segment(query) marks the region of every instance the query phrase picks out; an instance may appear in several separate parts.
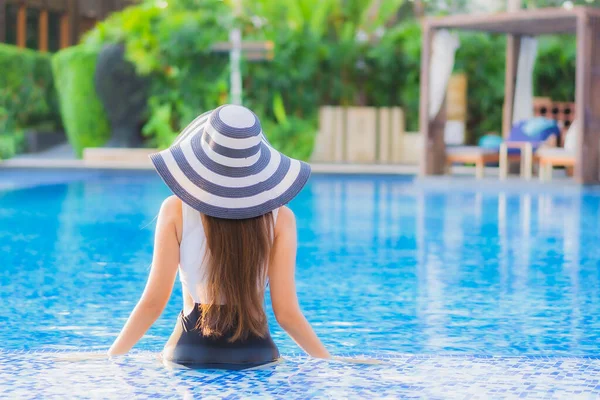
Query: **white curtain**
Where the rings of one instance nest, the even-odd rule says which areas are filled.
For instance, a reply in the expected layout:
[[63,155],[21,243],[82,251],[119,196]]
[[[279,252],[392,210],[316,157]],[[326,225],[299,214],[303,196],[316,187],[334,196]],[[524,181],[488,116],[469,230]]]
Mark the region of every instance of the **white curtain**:
[[453,69],[456,51],[459,46],[459,40],[457,34],[452,34],[446,30],[438,30],[434,35],[432,42],[432,51],[429,74],[429,119],[433,119],[439,112],[445,96],[449,79]]
[[580,133],[579,120],[575,118],[572,122],[566,134],[564,144],[564,149],[571,153],[575,153],[577,150],[577,141],[580,140],[581,135]]
[[515,93],[513,107],[513,123],[533,117],[533,71],[537,54],[537,39],[530,37],[525,37],[521,39],[515,87]]

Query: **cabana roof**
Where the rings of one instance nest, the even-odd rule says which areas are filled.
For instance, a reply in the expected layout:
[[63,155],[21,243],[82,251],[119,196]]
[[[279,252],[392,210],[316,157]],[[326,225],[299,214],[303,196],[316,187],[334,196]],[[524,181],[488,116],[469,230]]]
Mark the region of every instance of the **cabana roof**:
[[558,8],[550,8],[527,10],[521,10],[517,12],[505,12],[494,14],[459,15],[426,19],[426,24],[433,29],[454,29],[531,36],[549,34],[576,33],[578,19],[587,15],[600,17],[600,9],[585,7],[573,7],[572,9]]

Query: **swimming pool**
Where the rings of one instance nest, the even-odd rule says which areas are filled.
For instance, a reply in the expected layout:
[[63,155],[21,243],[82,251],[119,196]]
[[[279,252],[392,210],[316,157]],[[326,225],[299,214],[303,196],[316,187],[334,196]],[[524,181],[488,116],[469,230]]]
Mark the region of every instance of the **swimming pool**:
[[304,313],[333,354],[363,354],[386,361],[374,367],[308,360],[276,325],[268,304],[273,336],[287,362],[266,370],[239,373],[167,370],[154,357],[169,336],[181,307],[178,284],[164,314],[129,357],[112,360],[73,361],[74,352],[105,351],[114,339],[142,291],[151,259],[154,216],[169,191],[152,172],[87,171],[83,172],[1,170],[0,180],[6,188],[0,192],[0,369],[0,393],[12,398],[65,396],[98,397],[157,396],[190,398],[196,396],[359,398],[411,396],[433,398],[522,396],[600,396],[600,189],[487,182],[477,184],[464,180],[414,181],[411,177],[338,176],[316,175],[291,205],[297,215],[299,238],[297,285]]

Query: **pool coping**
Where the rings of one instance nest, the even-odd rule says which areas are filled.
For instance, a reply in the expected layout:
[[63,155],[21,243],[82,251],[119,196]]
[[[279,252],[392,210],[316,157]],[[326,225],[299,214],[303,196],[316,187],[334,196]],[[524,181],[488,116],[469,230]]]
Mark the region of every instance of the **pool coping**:
[[[432,359],[446,359],[450,358],[463,359],[502,359],[506,360],[515,359],[540,360],[589,360],[600,361],[600,355],[590,355],[546,354],[504,354],[466,353],[406,353],[404,352],[394,353],[387,351],[375,351],[371,352],[342,352],[334,354],[334,357],[365,359],[372,358],[378,360],[396,360],[419,359],[427,360]],[[86,348],[62,349],[51,349],[47,348],[31,349],[4,349],[0,348],[0,354],[25,354],[29,355],[34,354],[66,354],[71,353],[97,355],[105,354],[103,351],[95,350],[90,350]],[[309,359],[314,359],[303,352],[290,352],[282,355],[284,358]],[[147,349],[132,350],[128,355],[145,354],[159,354],[161,351],[154,351]],[[344,361],[333,358],[329,361]]]
[[[71,159],[33,158],[14,158],[8,160],[0,161],[0,169],[5,168],[20,168],[87,169],[145,170],[153,170],[153,166],[149,160],[140,161],[139,159],[131,161],[119,160],[93,160]],[[345,163],[310,163],[313,173],[320,174],[358,174],[381,175],[411,175],[415,176],[419,175],[419,166],[412,164],[367,164]],[[475,167],[463,166],[453,166],[451,172],[457,175],[474,175],[475,171]],[[495,167],[486,167],[486,175],[489,177],[498,177],[498,169]]]
[[[576,188],[580,189],[592,187],[600,188],[598,185],[581,185],[567,176],[555,176],[551,181],[541,181],[534,177],[530,180],[526,180],[517,175],[511,175],[505,180],[499,180],[499,169],[495,167],[485,167],[484,177],[479,179],[475,178],[475,167],[459,165],[451,166],[449,174],[434,176],[420,176],[420,166],[413,164],[369,164],[347,163],[310,163],[313,175],[330,175],[408,177],[414,178],[414,181],[432,189],[448,188],[479,189],[491,188],[499,185],[513,189],[525,187],[542,188]],[[93,170],[120,171],[155,171],[149,159],[133,153],[128,162],[124,157],[108,159],[90,157],[82,159],[60,158],[18,157],[7,160],[0,160],[0,170],[29,169],[37,169],[85,171]],[[0,189],[7,189],[6,185],[0,185]]]
[[[419,167],[415,165],[396,164],[339,164],[311,163],[313,176],[386,177],[393,179],[409,179],[420,189],[433,192],[448,190],[460,190],[475,191],[484,193],[490,191],[496,193],[499,189],[510,192],[516,190],[538,191],[542,190],[549,193],[578,193],[589,190],[600,191],[600,185],[581,185],[566,176],[558,176],[551,181],[541,181],[537,179],[525,180],[516,175],[509,176],[506,180],[498,180],[498,168],[492,167],[486,167],[486,177],[476,180],[474,172],[476,168],[465,166],[454,166],[451,170],[451,174],[425,177],[419,175]],[[120,160],[87,160],[65,159],[16,158],[0,162],[0,175],[5,171],[31,170],[34,174],[36,170],[52,173],[85,173],[89,172],[126,173],[154,173],[154,168],[150,162],[137,160],[128,162]],[[63,181],[34,180],[25,184],[9,179],[5,183],[0,177],[0,190],[11,190],[25,188],[33,186],[58,183]]]

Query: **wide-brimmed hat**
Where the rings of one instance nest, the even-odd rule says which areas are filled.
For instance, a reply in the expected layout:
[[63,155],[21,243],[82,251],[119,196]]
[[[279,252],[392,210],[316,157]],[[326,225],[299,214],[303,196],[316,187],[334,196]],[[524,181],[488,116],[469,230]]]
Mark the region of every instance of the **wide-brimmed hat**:
[[270,212],[286,204],[300,192],[309,178],[311,170],[308,164],[284,155],[271,146],[264,135],[258,117],[247,108],[235,105],[224,105],[198,117],[183,130],[169,149],[149,155],[155,168],[168,187],[184,202],[200,212],[209,216],[228,219],[242,219],[253,218]]

